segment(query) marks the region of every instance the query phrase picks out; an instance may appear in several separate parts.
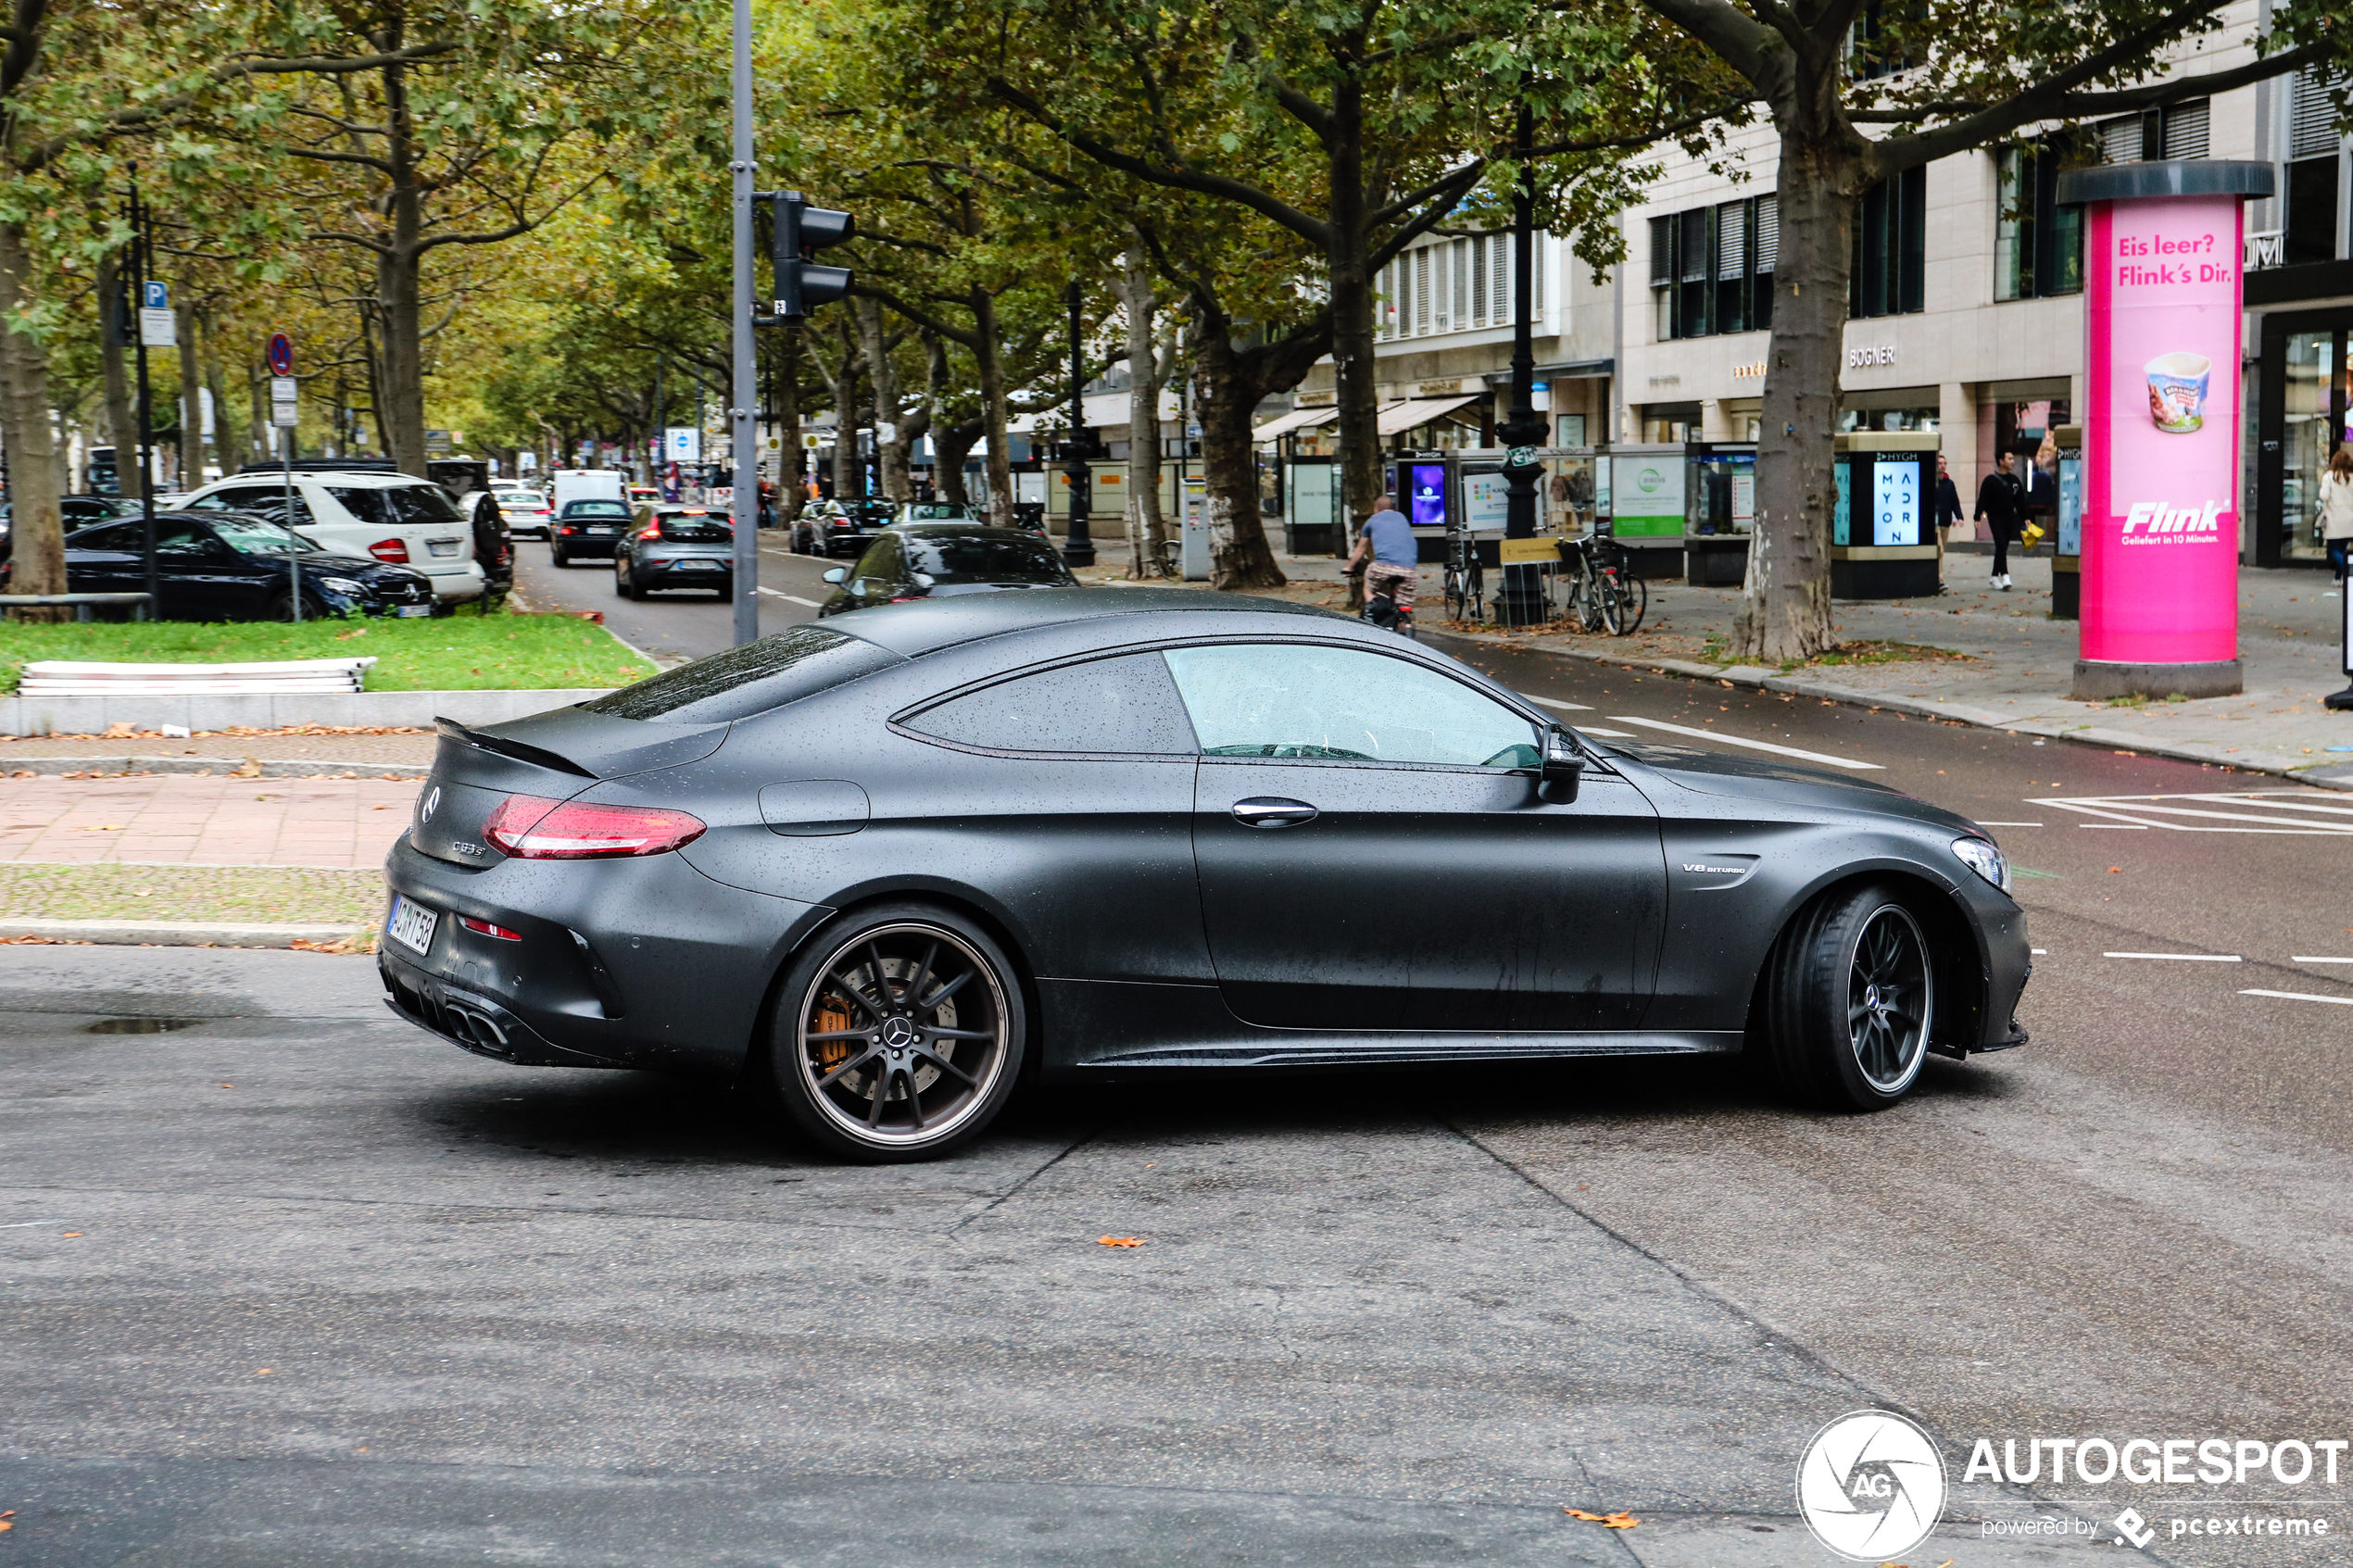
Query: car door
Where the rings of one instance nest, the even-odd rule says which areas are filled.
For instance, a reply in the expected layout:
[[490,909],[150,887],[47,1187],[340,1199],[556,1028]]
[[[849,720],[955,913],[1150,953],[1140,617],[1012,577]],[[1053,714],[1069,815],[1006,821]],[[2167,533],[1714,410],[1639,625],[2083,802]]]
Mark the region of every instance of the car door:
[[145,592],[144,523],[120,522],[110,525],[82,530],[66,541],[68,591],[81,593]]
[[1590,766],[1576,801],[1549,803],[1536,793],[1541,728],[1466,680],[1403,656],[1302,642],[1256,642],[1174,648],[1165,656],[1203,750],[1196,784],[1194,843],[1205,930],[1219,986],[1235,1015],[1262,1026],[1350,1031],[1449,1031],[1487,1035],[1631,1029],[1639,1025],[1655,985],[1667,881],[1657,815],[1641,793],[1601,765]]
[[156,550],[162,618],[183,621],[220,621],[233,618],[232,604],[235,596],[232,584],[243,558],[197,523],[184,519],[158,518],[156,524]]

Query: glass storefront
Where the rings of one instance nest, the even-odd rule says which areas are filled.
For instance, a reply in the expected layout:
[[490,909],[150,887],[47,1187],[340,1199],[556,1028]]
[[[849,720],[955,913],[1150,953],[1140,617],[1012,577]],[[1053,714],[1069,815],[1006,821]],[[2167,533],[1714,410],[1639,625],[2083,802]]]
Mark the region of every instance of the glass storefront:
[[2353,436],[2348,428],[2348,392],[2353,390],[2347,361],[2353,337],[2353,307],[2268,312],[2262,319],[2258,376],[2252,565],[2320,564],[2327,560],[2318,519],[2317,483],[2336,448]]

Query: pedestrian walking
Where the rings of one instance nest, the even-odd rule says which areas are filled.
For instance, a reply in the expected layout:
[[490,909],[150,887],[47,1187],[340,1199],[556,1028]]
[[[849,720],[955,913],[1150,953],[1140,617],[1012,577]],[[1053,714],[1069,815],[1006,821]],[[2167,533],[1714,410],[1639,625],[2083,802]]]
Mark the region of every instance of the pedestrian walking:
[[1938,455],[1933,529],[1937,549],[1939,593],[1944,592],[1943,580],[1948,528],[1964,521],[1966,516],[1946,457],[1941,450]]
[[2008,546],[2017,538],[2024,500],[2024,491],[2016,472],[2016,452],[2000,452],[1995,471],[1986,476],[1979,492],[1974,519],[1989,522],[1994,544],[1991,584],[2004,592],[2011,589],[2007,558]]
[[2327,553],[2338,583],[2344,585],[2348,574],[2348,550],[2353,550],[2353,445],[2338,445],[2318,484],[2319,515]]

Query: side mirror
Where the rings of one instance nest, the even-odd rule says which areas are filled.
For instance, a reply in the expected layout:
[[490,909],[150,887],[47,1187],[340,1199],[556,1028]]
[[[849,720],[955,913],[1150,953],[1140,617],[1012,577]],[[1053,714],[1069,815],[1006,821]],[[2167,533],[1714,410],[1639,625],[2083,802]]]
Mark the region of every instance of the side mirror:
[[1558,727],[1548,727],[1542,737],[1543,751],[1540,772],[1539,792],[1542,798],[1552,803],[1571,803],[1578,798],[1586,760],[1572,735]]
[[833,567],[823,572],[823,581],[828,583],[838,585],[847,581],[849,573],[848,569],[843,567]]

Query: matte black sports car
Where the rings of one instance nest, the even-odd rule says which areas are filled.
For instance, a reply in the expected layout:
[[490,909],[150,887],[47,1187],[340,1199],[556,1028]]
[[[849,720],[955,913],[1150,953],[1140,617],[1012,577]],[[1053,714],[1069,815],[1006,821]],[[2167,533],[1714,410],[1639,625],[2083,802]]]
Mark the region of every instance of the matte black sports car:
[[1031,531],[994,527],[969,521],[901,524],[884,531],[852,568],[830,568],[823,577],[836,588],[817,611],[822,618],[890,603],[1000,590],[1077,586],[1076,578],[1050,541]]
[[1809,1099],[1858,1110],[1891,1105],[1909,1089],[1929,1049],[1957,1057],[2023,1044],[2011,1011],[2029,972],[2026,933],[1999,849],[1969,821],[1881,785],[1674,746],[1605,745],[1565,728],[1460,663],[1360,622],[1267,600],[1177,590],[1058,590],[966,596],[799,626],[581,705],[474,732],[447,722],[412,825],[386,860],[393,895],[380,965],[396,1010],[465,1048],[520,1063],[689,1069],[755,1075],[811,1137],[852,1159],[935,1156],[973,1137],[1029,1077],[1743,1049],[1753,1039]]

